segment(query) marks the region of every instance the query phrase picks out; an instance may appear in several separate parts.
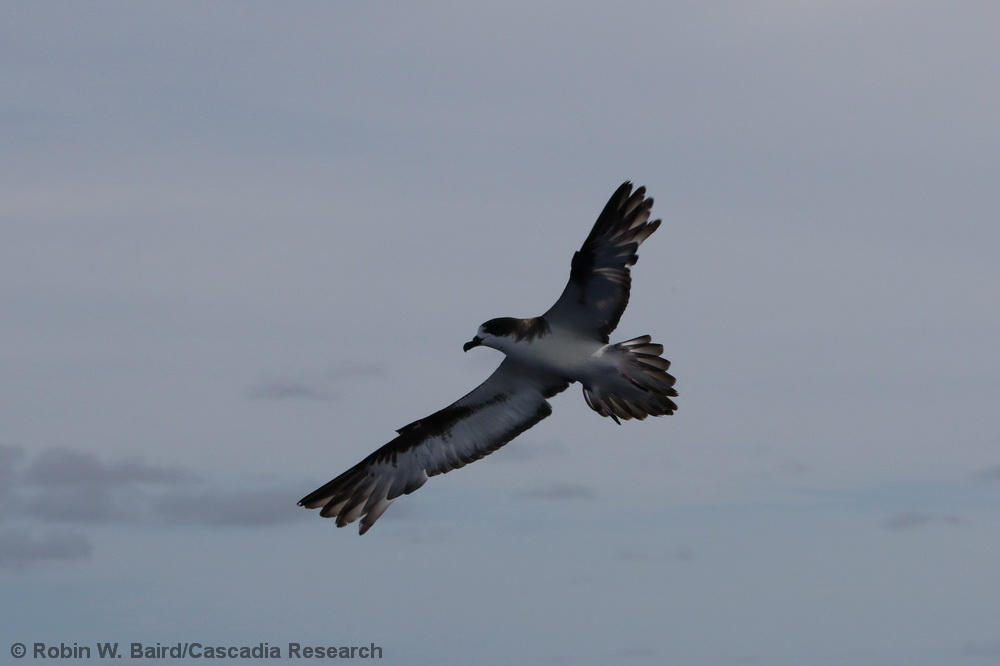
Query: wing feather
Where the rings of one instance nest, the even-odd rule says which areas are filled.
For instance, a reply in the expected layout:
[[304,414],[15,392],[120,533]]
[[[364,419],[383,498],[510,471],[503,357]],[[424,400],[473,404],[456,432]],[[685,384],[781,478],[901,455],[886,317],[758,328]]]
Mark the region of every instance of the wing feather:
[[631,280],[629,268],[637,261],[636,249],[659,227],[660,220],[649,221],[654,199],[645,197],[645,187],[639,187],[633,193],[631,182],[625,182],[610,198],[580,250],[574,254],[569,281],[560,297],[543,317],[547,322],[589,332],[606,343],[628,304]]
[[568,381],[529,368],[508,359],[480,386],[448,407],[398,430],[398,436],[350,469],[302,499],[299,504],[308,508],[320,508],[323,517],[335,517],[337,526],[341,527],[361,518],[359,533],[364,534],[398,496],[416,491],[432,476],[448,472],[480,459],[498,449],[552,413],[547,399],[568,386]]

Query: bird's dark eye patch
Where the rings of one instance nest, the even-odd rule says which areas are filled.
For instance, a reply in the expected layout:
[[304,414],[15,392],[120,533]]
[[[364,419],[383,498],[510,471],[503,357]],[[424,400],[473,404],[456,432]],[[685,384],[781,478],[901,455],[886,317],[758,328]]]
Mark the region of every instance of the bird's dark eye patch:
[[512,337],[519,341],[530,340],[546,335],[550,332],[549,324],[542,316],[528,319],[519,319],[508,317],[503,317],[490,320],[484,323],[482,327],[484,332],[496,337]]
[[519,321],[513,318],[506,317],[489,320],[482,325],[484,332],[496,337],[505,337],[514,334],[517,330]]

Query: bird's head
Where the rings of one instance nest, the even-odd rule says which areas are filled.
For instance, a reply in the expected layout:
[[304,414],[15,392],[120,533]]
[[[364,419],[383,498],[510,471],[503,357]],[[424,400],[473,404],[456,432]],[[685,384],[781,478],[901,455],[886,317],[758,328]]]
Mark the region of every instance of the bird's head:
[[517,320],[505,317],[490,320],[482,324],[479,328],[477,333],[472,340],[464,344],[463,349],[466,352],[475,347],[482,346],[491,347],[503,351],[505,342],[509,341],[511,335]]

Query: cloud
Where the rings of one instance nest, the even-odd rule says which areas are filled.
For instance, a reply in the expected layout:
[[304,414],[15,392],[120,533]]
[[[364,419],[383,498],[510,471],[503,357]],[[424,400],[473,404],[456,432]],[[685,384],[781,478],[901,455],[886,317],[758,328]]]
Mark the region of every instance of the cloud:
[[280,524],[308,517],[308,513],[295,504],[299,494],[274,489],[229,491],[209,488],[191,492],[174,492],[151,501],[150,506],[155,517],[167,523],[177,525],[237,526],[260,526]]
[[385,367],[379,364],[342,364],[318,373],[300,371],[264,375],[245,392],[250,399],[273,400],[290,400],[329,401],[338,399],[343,391],[340,387],[344,383],[359,379],[384,375]]
[[882,524],[884,528],[890,530],[900,530],[933,527],[941,525],[954,526],[964,526],[966,523],[955,515],[926,513],[916,512],[905,512],[893,517]]
[[1000,657],[1000,641],[983,642],[977,641],[969,641],[963,646],[962,653],[967,656],[984,657]]
[[0,491],[0,518],[26,518],[54,523],[64,522],[97,524],[141,522],[148,514],[146,497],[156,489],[197,487],[204,482],[198,475],[180,468],[151,464],[138,459],[105,460],[88,451],[65,448],[47,449],[31,457],[18,447],[6,447],[0,454],[5,462]]
[[290,399],[320,401],[330,401],[339,398],[339,393],[309,382],[287,378],[272,378],[263,379],[257,384],[248,389],[247,396],[253,399],[270,400],[285,400]]
[[122,501],[113,488],[88,485],[78,487],[37,489],[26,486],[20,495],[17,509],[19,513],[48,522],[60,522],[102,524],[139,522],[139,507],[135,504]]
[[592,499],[598,496],[596,491],[584,486],[569,484],[552,483],[551,485],[521,492],[518,496],[526,498],[541,500],[584,499]]
[[[232,527],[269,526],[307,519],[310,514],[295,505],[308,483],[286,485],[243,479],[216,480],[177,467],[161,466],[135,459],[107,460],[87,451],[63,448],[46,450],[31,456],[17,446],[0,446],[0,522],[14,523],[0,532],[0,567],[19,570],[28,562],[85,559],[92,553],[91,536],[80,528],[111,525]],[[54,526],[46,530],[39,529],[39,523]]]
[[615,554],[615,559],[624,562],[652,563],[659,562],[675,561],[680,562],[692,562],[695,558],[695,551],[688,547],[684,546],[680,546],[669,550],[655,553],[629,548],[620,550]]
[[35,535],[28,527],[18,526],[0,529],[0,568],[15,570],[22,570],[33,563],[45,561],[70,561],[88,559],[92,553],[91,543],[83,534],[76,532],[61,532],[50,531]]
[[973,480],[991,482],[1000,481],[1000,465],[982,469],[972,474]]
[[555,439],[547,439],[542,442],[529,436],[522,435],[505,446],[495,455],[494,461],[509,463],[522,463],[526,462],[533,463],[538,461],[558,459],[567,455],[568,448]]
[[637,660],[655,662],[662,662],[662,658],[659,652],[653,648],[649,647],[636,646],[626,648],[621,651],[620,656],[629,660]]
[[778,463],[752,475],[764,479],[776,479],[799,478],[810,474],[812,471],[809,466],[797,460],[788,460]]
[[24,458],[24,451],[19,447],[0,444],[0,519],[5,512],[7,504],[13,499],[15,481],[18,467]]
[[9,447],[1,454],[14,464],[4,468],[0,497],[3,501],[1,517],[30,517],[49,522],[99,523],[149,523],[233,525],[284,523],[297,513],[271,509],[273,505],[295,506],[295,501],[307,483],[284,489],[254,481],[231,479],[220,481],[176,467],[159,466],[136,460],[103,460],[91,452],[67,449],[51,449],[39,453],[25,465],[16,464],[28,458],[18,447]]
[[105,462],[90,452],[62,448],[47,450],[38,455],[24,473],[24,480],[32,484],[42,486],[72,486],[109,485],[116,486],[134,483],[169,484],[190,481],[194,476],[177,468],[155,466],[136,460]]
[[5,444],[0,444],[0,479],[4,478],[12,465],[19,464],[24,458],[25,454],[21,447]]

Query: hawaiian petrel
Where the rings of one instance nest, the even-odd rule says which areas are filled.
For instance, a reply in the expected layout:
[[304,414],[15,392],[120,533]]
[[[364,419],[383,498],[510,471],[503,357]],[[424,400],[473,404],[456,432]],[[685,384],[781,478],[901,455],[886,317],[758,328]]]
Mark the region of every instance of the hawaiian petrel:
[[580,381],[587,405],[599,414],[617,421],[673,414],[674,377],[667,373],[670,363],[659,356],[664,349],[647,335],[610,345],[608,336],[616,327],[628,303],[631,279],[629,267],[637,261],[636,248],[656,230],[661,220],[649,221],[653,198],[646,198],[644,186],[634,190],[628,181],[612,195],[580,250],[572,258],[570,280],[556,303],[542,316],[526,319],[504,317],[486,321],[463,350],[485,345],[503,352],[507,357],[484,383],[448,407],[397,430],[397,437],[333,480],[303,498],[298,504],[310,509],[321,508],[320,516],[335,517],[338,528],[361,518],[359,533],[364,534],[398,496],[418,490],[430,476],[450,472],[493,452],[552,413],[547,399]]

